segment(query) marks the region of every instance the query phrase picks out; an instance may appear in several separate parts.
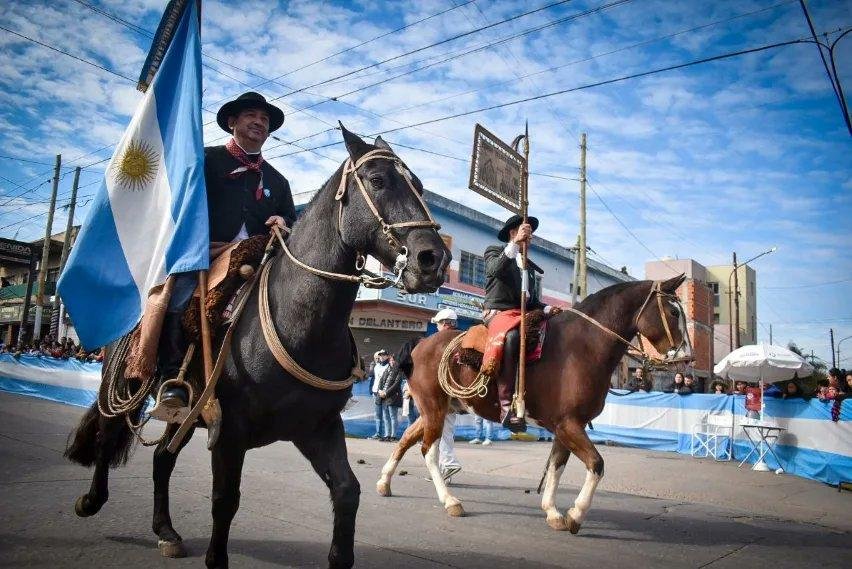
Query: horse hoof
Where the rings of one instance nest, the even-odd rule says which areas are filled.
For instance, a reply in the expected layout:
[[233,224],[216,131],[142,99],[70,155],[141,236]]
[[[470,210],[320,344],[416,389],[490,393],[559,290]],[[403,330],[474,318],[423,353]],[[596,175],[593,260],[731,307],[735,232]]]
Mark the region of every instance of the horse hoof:
[[181,558],[186,557],[186,550],[182,541],[171,542],[162,540],[158,541],[158,549],[163,557],[172,558]]
[[454,517],[465,517],[465,511],[462,505],[460,504],[454,504],[446,507],[446,510],[449,516]]
[[94,504],[87,494],[79,496],[75,503],[75,512],[78,517],[89,517],[95,515],[101,508],[103,504]]
[[575,535],[579,532],[581,525],[580,523],[575,521],[574,519],[569,517],[567,521],[568,526],[567,528],[570,532],[570,533]]
[[546,523],[553,529],[559,531],[565,531],[569,530],[569,526],[564,516],[558,516],[560,517],[548,518]]
[[378,482],[376,486],[378,494],[383,497],[388,497],[392,496],[390,484],[386,483]]

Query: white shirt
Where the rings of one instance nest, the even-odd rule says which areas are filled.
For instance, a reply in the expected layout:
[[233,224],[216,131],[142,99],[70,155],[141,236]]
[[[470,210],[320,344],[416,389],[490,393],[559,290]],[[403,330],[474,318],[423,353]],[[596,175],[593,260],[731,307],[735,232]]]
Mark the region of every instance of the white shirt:
[[390,364],[388,363],[384,364],[380,363],[376,363],[373,370],[374,378],[371,390],[373,394],[377,393],[381,379],[385,372],[388,368]]

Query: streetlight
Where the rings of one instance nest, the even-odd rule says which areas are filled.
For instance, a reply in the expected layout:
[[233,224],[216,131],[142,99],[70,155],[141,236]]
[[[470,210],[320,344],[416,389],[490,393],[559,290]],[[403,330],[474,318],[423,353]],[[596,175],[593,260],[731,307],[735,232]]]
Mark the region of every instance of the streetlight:
[[[765,255],[775,252],[778,248],[774,245],[772,248],[756,255],[741,264],[737,264],[736,252],[733,253],[733,269],[729,275],[728,284],[729,306],[729,347],[731,351],[739,347],[739,297],[737,272],[739,267],[749,265],[747,264]],[[733,291],[732,293],[731,280],[733,276]],[[730,297],[733,293],[733,303]]]
[[840,346],[842,342],[851,338],[852,338],[852,334],[839,340],[836,347],[837,367],[840,367]]

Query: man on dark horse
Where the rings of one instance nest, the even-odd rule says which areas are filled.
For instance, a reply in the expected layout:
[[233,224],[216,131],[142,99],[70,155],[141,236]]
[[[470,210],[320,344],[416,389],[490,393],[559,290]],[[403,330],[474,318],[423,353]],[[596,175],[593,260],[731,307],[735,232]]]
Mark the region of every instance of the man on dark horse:
[[[205,175],[207,194],[211,252],[222,249],[224,244],[237,242],[256,235],[267,234],[273,225],[283,228],[292,226],[297,217],[288,180],[263,158],[260,150],[271,133],[280,128],[284,120],[284,113],[256,92],[248,92],[224,104],[217,113],[217,124],[232,136],[225,145],[205,147]],[[187,345],[182,325],[182,315],[189,303],[197,285],[197,272],[177,274],[163,325],[158,348],[158,373],[162,382],[177,377]],[[170,422],[178,422],[182,414],[178,411],[190,405],[186,389],[178,386],[167,390],[162,396],[154,416]]]
[[[520,335],[519,331],[522,283],[521,247],[530,243],[532,235],[538,226],[538,218],[528,216],[525,224],[519,215],[512,215],[497,234],[498,239],[507,245],[491,245],[485,250],[486,289],[484,321],[489,327],[489,340],[497,334],[505,333],[500,371],[497,375],[498,393],[501,409],[500,419],[502,424],[513,432],[524,432],[526,428],[525,418],[517,416],[513,408],[520,347]],[[535,273],[543,274],[543,270],[527,258],[528,295],[526,305],[527,311],[542,310],[548,316],[554,308],[541,302],[540,277]]]

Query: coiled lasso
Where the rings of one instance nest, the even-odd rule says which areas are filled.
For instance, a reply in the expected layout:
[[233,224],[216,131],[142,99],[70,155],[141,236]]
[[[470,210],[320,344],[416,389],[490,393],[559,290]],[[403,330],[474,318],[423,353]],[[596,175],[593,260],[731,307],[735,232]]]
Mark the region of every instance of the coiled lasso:
[[474,397],[485,397],[487,393],[487,387],[490,380],[489,376],[479,373],[471,385],[467,386],[460,385],[453,376],[450,367],[450,360],[460,344],[467,332],[463,332],[450,341],[444,350],[440,362],[438,370],[438,380],[441,387],[449,396],[460,399],[468,399]]

